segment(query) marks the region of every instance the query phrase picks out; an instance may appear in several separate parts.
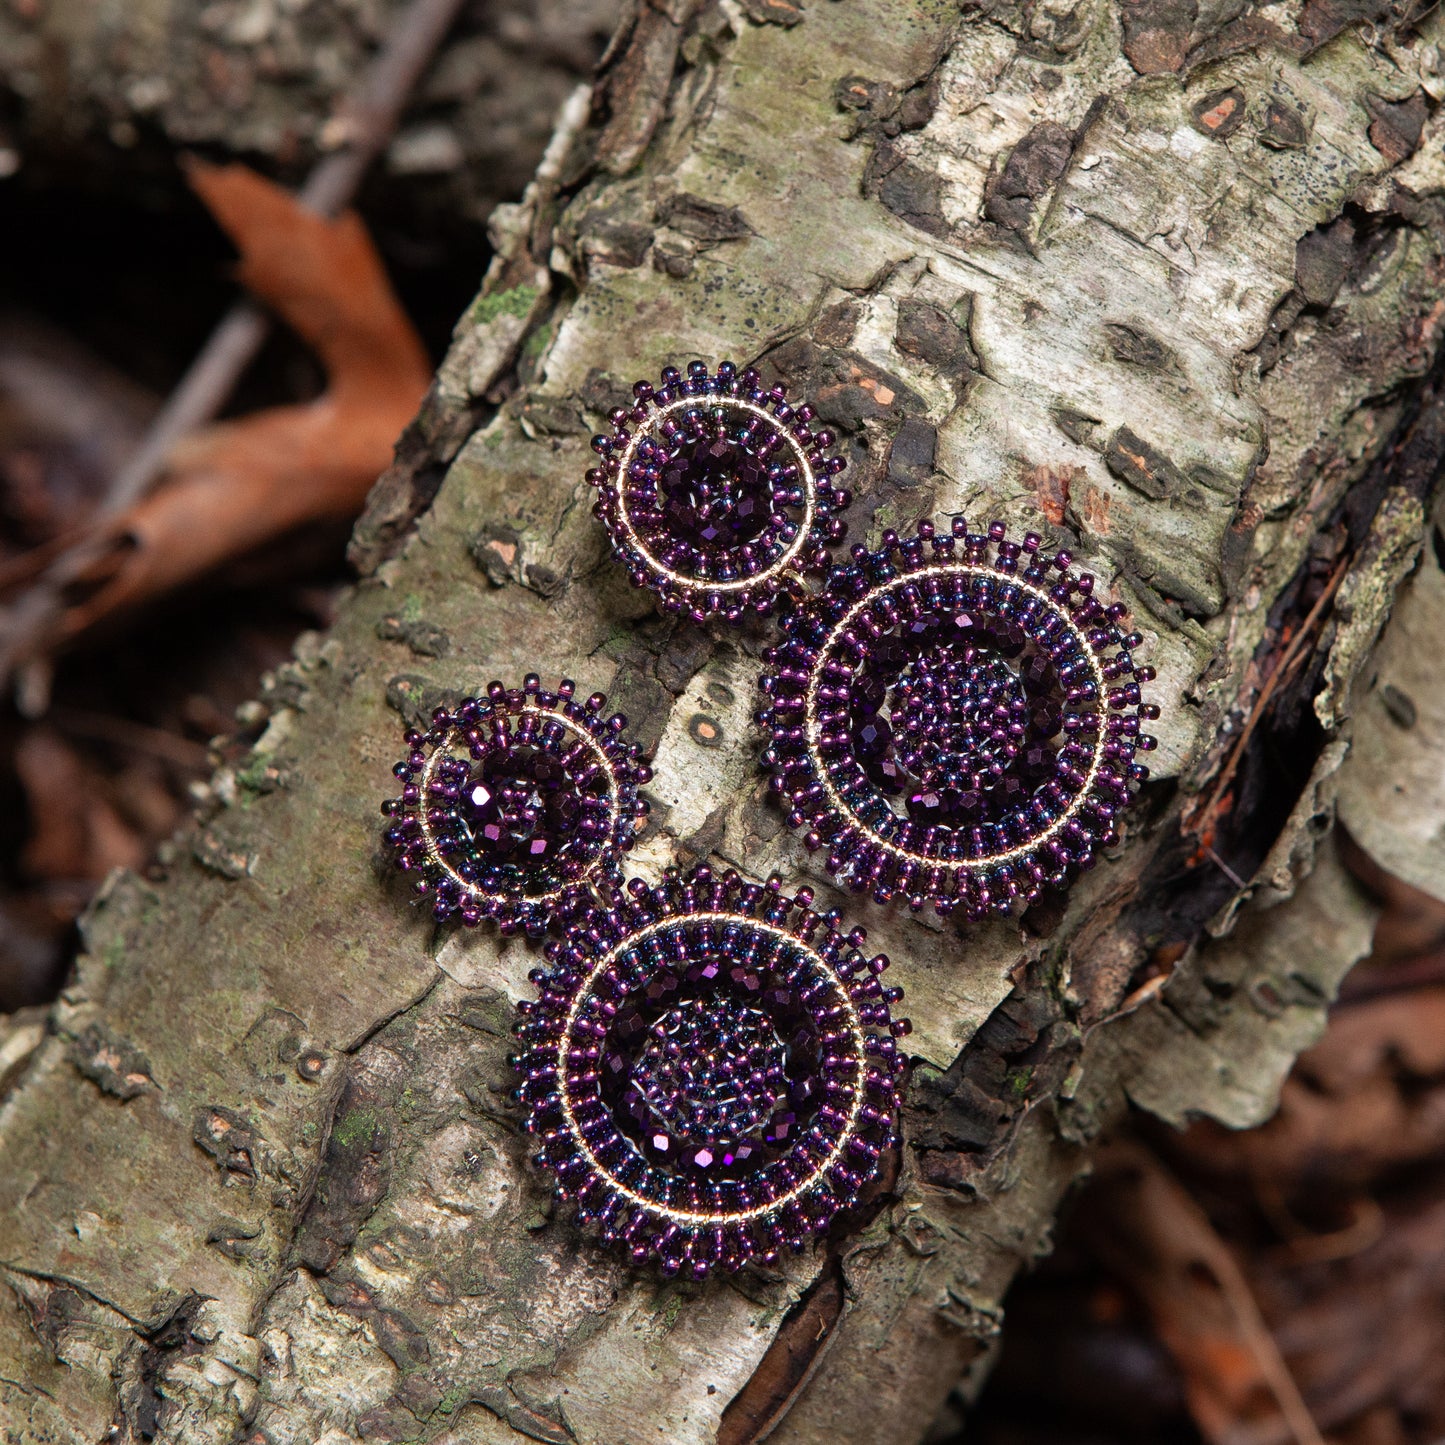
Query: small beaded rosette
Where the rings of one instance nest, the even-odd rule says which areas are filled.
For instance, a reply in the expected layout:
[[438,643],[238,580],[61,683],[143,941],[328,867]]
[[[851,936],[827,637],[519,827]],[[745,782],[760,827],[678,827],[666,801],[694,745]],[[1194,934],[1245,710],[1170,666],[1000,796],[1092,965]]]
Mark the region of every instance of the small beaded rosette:
[[1142,637],[1125,629],[1126,608],[1094,599],[1094,577],[1073,570],[1068,552],[1044,557],[1038,535],[1010,542],[1001,523],[971,534],[961,519],[942,535],[927,521],[908,542],[888,532],[879,551],[854,547],[851,562],[835,568],[819,596],[782,617],[783,642],[766,655],[764,726],[772,736],[763,761],[808,847],[826,850],[828,870],[851,888],[883,902],[902,896],[916,910],[930,900],[941,914],[961,907],[971,919],[1006,911],[1095,862],[1098,849],[1117,844],[1116,820],[1148,773],[1135,756],[1156,746],[1140,724],[1160,714],[1140,693],[1155,672],[1133,659]]
[[761,887],[703,868],[651,888],[636,879],[615,908],[581,907],[570,917],[564,939],[547,946],[550,969],[533,972],[540,999],[519,1005],[518,1099],[528,1108],[528,1129],[541,1142],[537,1162],[555,1175],[557,1196],[576,1202],[578,1221],[628,1250],[635,1264],[656,1258],[664,1272],[698,1278],[797,1248],[856,1200],[894,1138],[895,1082],[903,1064],[894,1042],[909,1026],[889,1013],[901,994],[880,984],[887,958],[864,956],[865,931],[837,932],[837,915],[813,912],[808,889],[788,898],[776,879]]
[[622,715],[606,716],[601,693],[577,702],[573,682],[563,679],[555,693],[542,690],[538,676],[529,674],[520,690],[492,682],[485,697],[466,698],[452,710],[438,709],[428,732],[407,732],[408,755],[392,770],[403,786],[401,795],[381,805],[392,820],[384,835],[397,867],[414,876],[417,893],[431,900],[437,921],[455,918],[470,926],[490,917],[506,932],[542,933],[554,909],[590,883],[620,882],[620,861],[647,810],[636,791],[652,777],[637,745],[626,742]]
[[790,407],[783,386],[762,387],[758,372],[722,361],[714,374],[697,360],[683,374],[675,367],[664,368],[658,388],[643,380],[634,384],[634,406],[615,408],[609,416],[613,432],[592,438],[603,463],[586,474],[600,492],[594,510],[607,528],[614,552],[636,585],[654,590],[667,610],[686,613],[698,622],[716,613],[734,622],[750,611],[766,615],[789,578],[827,565],[825,544],[844,535],[837,515],[851,499],[830,481],[846,464],[830,452],[836,438],[826,429],[815,429],[811,406]]

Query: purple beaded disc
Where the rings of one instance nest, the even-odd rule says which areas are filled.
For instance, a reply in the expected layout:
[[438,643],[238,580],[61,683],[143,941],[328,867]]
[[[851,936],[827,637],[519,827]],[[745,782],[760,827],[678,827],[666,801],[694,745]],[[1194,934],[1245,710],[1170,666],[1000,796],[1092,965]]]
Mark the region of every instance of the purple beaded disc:
[[652,776],[638,745],[625,742],[623,715],[606,716],[601,693],[577,702],[574,683],[564,678],[555,693],[542,690],[538,676],[529,674],[519,690],[492,682],[485,697],[466,698],[453,709],[437,709],[428,732],[407,731],[408,756],[392,769],[404,791],[381,805],[391,822],[383,835],[398,868],[414,876],[417,893],[430,900],[438,922],[458,917],[469,926],[491,917],[506,932],[542,933],[554,910],[590,885],[620,882],[620,855],[630,848],[647,809],[637,792]]
[[634,879],[616,906],[573,909],[563,939],[547,945],[550,967],[531,974],[541,996],[519,1005],[518,1099],[528,1110],[527,1129],[542,1142],[535,1161],[554,1175],[556,1196],[576,1202],[578,1222],[627,1249],[636,1264],[656,1258],[664,1272],[698,1278],[797,1249],[857,1199],[895,1137],[896,1081],[904,1062],[895,1041],[910,1029],[889,1011],[902,992],[882,986],[886,956],[864,957],[865,931],[837,932],[838,915],[813,912],[811,891],[785,896],[776,878],[762,887],[703,868],[652,887]]
[[763,725],[771,735],[763,761],[809,849],[827,849],[827,866],[842,882],[883,902],[902,896],[917,910],[930,900],[941,915],[961,907],[971,919],[1006,911],[1095,862],[1098,849],[1118,843],[1117,820],[1149,772],[1135,756],[1156,746],[1139,724],[1160,714],[1140,693],[1155,671],[1133,660],[1143,636],[1124,630],[1127,610],[1095,599],[1093,576],[1072,570],[1069,553],[1043,557],[1037,534],[1011,543],[1001,522],[972,534],[960,518],[945,535],[925,521],[907,542],[888,532],[877,552],[855,545],[850,563],[835,567],[821,593],[782,618],[783,642],[765,654]]
[[723,361],[712,374],[702,361],[693,361],[684,376],[676,367],[663,368],[660,387],[643,380],[633,385],[634,405],[610,412],[611,433],[592,438],[603,463],[586,474],[600,492],[593,511],[607,526],[615,555],[626,566],[634,584],[657,592],[665,609],[685,613],[698,622],[715,613],[736,622],[749,610],[766,615],[789,577],[827,566],[826,544],[841,539],[845,529],[837,514],[849,503],[850,495],[830,482],[846,466],[843,458],[828,454],[836,439],[830,430],[815,427],[812,407],[788,405],[784,386],[763,387],[758,373]]

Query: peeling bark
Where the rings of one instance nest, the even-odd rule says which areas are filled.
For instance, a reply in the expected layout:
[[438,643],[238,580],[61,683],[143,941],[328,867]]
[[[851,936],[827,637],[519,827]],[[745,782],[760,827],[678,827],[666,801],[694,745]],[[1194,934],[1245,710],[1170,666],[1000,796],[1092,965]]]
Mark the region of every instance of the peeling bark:
[[[1422,547],[1445,437],[1436,367],[1442,307],[1441,124],[1411,98],[1439,94],[1435,44],[1328,0],[1311,0],[1293,26],[1213,5],[843,5],[699,7],[641,5],[622,33],[591,114],[574,105],[525,202],[494,217],[495,265],[355,538],[364,577],[329,636],[306,639],[269,685],[269,721],[156,887],[119,875],[90,914],[82,959],[43,1040],[28,1019],[0,1038],[8,1094],[0,1108],[0,1408],[21,1438],[293,1441],[866,1442],[918,1439],[958,1378],[981,1378],[1012,1276],[1046,1245],[1053,1215],[1096,1139],[1130,1107],[1242,1126],[1266,1117],[1293,1056],[1317,1035],[1339,978],[1367,948],[1374,913],[1336,858],[1335,805],[1368,813],[1445,705],[1408,641],[1439,600],[1439,547]],[[377,872],[377,818],[400,722],[497,676],[549,670],[608,691],[658,751],[652,820],[635,868],[705,857],[834,892],[766,799],[751,725],[761,634],[674,625],[611,566],[582,481],[588,433],[626,384],[675,355],[758,361],[800,388],[851,442],[856,535],[955,510],[1050,528],[1142,620],[1165,709],[1158,769],[1116,858],[1008,924],[946,926],[839,899],[896,961],[915,1028],[903,1150],[858,1228],[779,1268],[697,1288],[634,1275],[556,1220],[508,1104],[508,1019],[536,957],[521,943],[435,932]],[[1392,795],[1397,872],[1437,887],[1439,842],[1422,823],[1437,794]]]

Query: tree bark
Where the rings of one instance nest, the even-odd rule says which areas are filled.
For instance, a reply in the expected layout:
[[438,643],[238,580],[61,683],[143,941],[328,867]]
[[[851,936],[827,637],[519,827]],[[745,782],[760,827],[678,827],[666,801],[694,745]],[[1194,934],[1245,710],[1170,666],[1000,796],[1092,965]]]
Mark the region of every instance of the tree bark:
[[[329,636],[308,638],[270,684],[262,736],[227,748],[208,809],[156,882],[118,875],[88,917],[83,957],[42,1041],[28,1018],[11,1027],[9,1094],[0,1108],[0,1418],[22,1440],[587,1442],[874,1442],[919,1440],[957,1380],[981,1380],[1009,1281],[1039,1250],[1092,1142],[1133,1104],[1176,1122],[1200,1112],[1240,1127],[1267,1117],[1293,1056],[1317,1035],[1339,978],[1368,948],[1375,910],[1342,867],[1332,829],[1337,793],[1366,848],[1378,797],[1394,808],[1392,869],[1439,889],[1438,791],[1391,789],[1445,717],[1445,690],[1416,655],[1442,591],[1439,546],[1423,548],[1445,436],[1437,359],[1444,230],[1436,42],[1343,0],[1309,0],[1289,24],[1230,8],[1159,3],[970,8],[864,0],[707,5],[658,0],[626,21],[588,112],[573,106],[524,202],[497,215],[494,268],[355,536],[363,578]],[[634,1274],[555,1219],[509,1103],[508,1021],[536,955],[487,931],[437,934],[378,873],[379,814],[401,721],[482,684],[534,670],[605,690],[657,752],[652,821],[634,869],[704,858],[813,885],[893,956],[915,1029],[902,1149],[864,1227],[780,1267],[698,1287]],[[1159,764],[1120,850],[1057,903],[984,927],[915,920],[837,895],[767,798],[751,721],[763,635],[665,622],[610,561],[583,482],[589,431],[632,379],[693,355],[762,361],[853,439],[854,537],[949,511],[1048,529],[1137,614],[1159,673]],[[1403,583],[1410,597],[1378,662],[1372,652]]]

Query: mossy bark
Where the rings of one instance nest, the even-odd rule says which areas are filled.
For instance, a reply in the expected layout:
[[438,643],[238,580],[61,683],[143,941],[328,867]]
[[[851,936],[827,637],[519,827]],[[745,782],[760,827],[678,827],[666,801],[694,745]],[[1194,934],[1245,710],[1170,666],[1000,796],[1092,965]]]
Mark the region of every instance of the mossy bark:
[[[16,1439],[215,1441],[722,1442],[918,1440],[960,1376],[980,1377],[1011,1277],[1037,1253],[1090,1145],[1132,1102],[1174,1121],[1202,1112],[1239,1126],[1266,1116],[1289,1061],[1318,1031],[1339,977],[1367,949],[1374,911],[1340,865],[1330,832],[1338,790],[1363,807],[1402,754],[1387,732],[1405,694],[1432,729],[1443,707],[1428,669],[1377,675],[1369,659],[1403,583],[1414,629],[1437,603],[1439,549],[1423,548],[1445,430],[1435,371],[1445,233],[1435,38],[1392,29],[1335,0],[1252,13],[1216,6],[829,3],[693,5],[640,6],[625,25],[590,110],[573,106],[525,202],[494,217],[498,258],[353,544],[363,578],[328,636],[307,638],[269,685],[266,730],[213,780],[213,800],[156,882],[117,876],[88,916],[83,957],[42,1041],[31,1017],[13,1025],[0,1123],[0,1416]],[[535,670],[606,690],[658,753],[651,828],[633,860],[641,873],[703,857],[833,890],[767,798],[751,721],[762,635],[664,622],[610,562],[583,483],[588,434],[631,379],[692,355],[759,362],[802,390],[851,441],[855,537],[948,511],[1040,524],[1135,610],[1160,673],[1160,764],[1119,850],[1060,902],[987,927],[943,925],[840,899],[894,960],[915,1028],[904,1145],[860,1230],[769,1271],[693,1288],[633,1274],[555,1219],[508,1102],[508,1019],[536,957],[524,944],[433,930],[379,870],[377,828],[401,721],[489,680]],[[1439,879],[1439,834],[1417,826],[1412,881]],[[1352,710],[1372,742],[1351,753]]]

